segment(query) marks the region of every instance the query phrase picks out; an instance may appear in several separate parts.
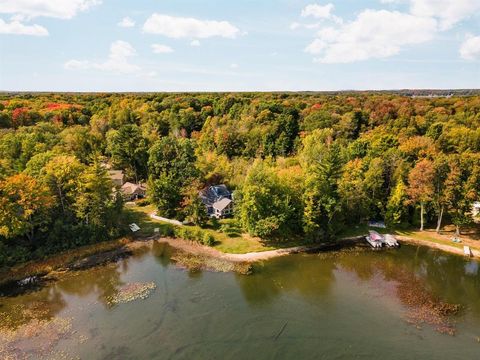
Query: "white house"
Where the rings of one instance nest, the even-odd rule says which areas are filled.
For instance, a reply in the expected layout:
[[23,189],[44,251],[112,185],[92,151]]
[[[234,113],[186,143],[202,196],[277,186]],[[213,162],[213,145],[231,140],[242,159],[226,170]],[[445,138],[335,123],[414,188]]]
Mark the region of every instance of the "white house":
[[476,201],[478,202],[474,202],[472,209],[472,214],[474,218],[476,218],[480,217],[480,201]]
[[224,184],[220,185],[211,186],[199,192],[199,196],[201,200],[206,207],[207,213],[210,217],[222,218],[231,215],[233,212],[233,195]]

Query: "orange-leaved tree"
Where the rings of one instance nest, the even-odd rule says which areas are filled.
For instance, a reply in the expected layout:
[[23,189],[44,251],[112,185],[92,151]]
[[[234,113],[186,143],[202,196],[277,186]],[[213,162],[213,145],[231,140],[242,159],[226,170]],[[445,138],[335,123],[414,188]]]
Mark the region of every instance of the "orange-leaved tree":
[[6,238],[13,238],[25,236],[32,243],[34,239],[35,231],[46,225],[50,220],[50,210],[55,204],[55,200],[49,191],[48,187],[27,175],[22,173],[11,176],[0,182],[0,235]]
[[420,203],[420,214],[421,222],[420,231],[424,231],[424,214],[425,204],[431,201],[434,194],[434,167],[432,162],[426,158],[417,163],[413,169],[409,172],[408,178],[409,186],[407,192],[412,203],[416,204]]

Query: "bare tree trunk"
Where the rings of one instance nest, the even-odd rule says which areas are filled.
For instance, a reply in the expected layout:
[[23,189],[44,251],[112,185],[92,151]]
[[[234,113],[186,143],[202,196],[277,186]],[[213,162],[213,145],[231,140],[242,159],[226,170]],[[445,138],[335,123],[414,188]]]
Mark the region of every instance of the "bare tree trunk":
[[444,206],[441,206],[440,212],[438,218],[436,232],[439,233],[440,233],[440,232],[442,221],[444,210]]
[[456,234],[455,232],[456,236],[460,236],[460,226],[458,225],[456,225]]
[[420,231],[423,231],[424,229],[424,204],[423,202],[419,203],[421,204],[421,222]]
[[57,182],[56,186],[57,184],[57,189],[59,196],[59,197],[61,204],[63,213],[65,213],[65,207],[62,191],[60,186]]

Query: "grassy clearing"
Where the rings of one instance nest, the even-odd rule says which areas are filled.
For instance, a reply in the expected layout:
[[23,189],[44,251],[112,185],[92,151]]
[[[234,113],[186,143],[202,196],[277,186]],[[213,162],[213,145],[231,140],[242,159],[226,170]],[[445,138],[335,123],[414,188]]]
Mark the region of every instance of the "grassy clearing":
[[125,207],[125,210],[128,215],[128,221],[131,223],[135,223],[139,225],[140,229],[137,233],[137,236],[143,237],[147,237],[151,236],[155,234],[155,228],[158,228],[163,235],[173,234],[173,225],[168,223],[152,219],[149,214],[156,212],[154,206],[150,205],[142,207],[135,205],[129,205]]
[[[270,241],[266,242],[259,238],[243,233],[237,222],[233,219],[223,219],[216,222],[214,222],[203,228],[196,226],[184,226],[190,230],[211,234],[215,240],[214,248],[225,253],[239,254],[243,254],[251,252],[260,252],[295,246],[302,245],[303,241],[299,238],[288,241]],[[162,234],[172,231],[174,226],[170,224],[150,218],[150,214],[155,212],[154,206],[150,205],[142,207],[136,205],[132,205],[126,208],[131,217],[131,221],[137,223],[141,229],[139,232],[141,236],[150,236],[154,234],[154,229],[159,227]]]

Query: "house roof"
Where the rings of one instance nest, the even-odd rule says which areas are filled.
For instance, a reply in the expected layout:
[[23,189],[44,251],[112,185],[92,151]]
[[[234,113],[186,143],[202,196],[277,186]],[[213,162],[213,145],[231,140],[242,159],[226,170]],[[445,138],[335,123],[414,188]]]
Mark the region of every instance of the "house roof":
[[201,191],[200,191],[199,195],[202,200],[203,203],[208,206],[211,206],[216,202],[224,198],[229,198],[231,197],[231,193],[226,186],[222,184],[222,185],[211,186]]
[[140,192],[146,191],[146,187],[145,186],[141,184],[137,184],[129,182],[126,182],[121,188],[124,193],[127,194],[133,194],[138,191],[142,191]]
[[217,210],[222,211],[229,206],[232,202],[232,200],[228,198],[222,198],[222,199],[218,201],[213,204],[213,208]]

